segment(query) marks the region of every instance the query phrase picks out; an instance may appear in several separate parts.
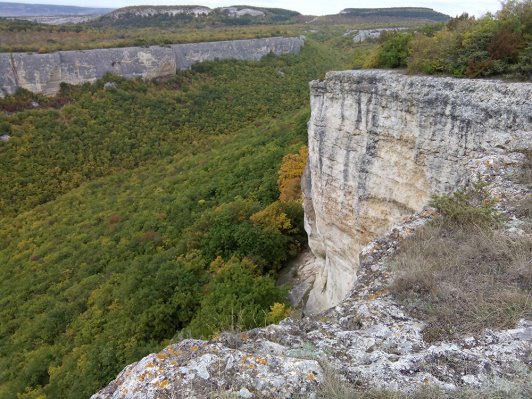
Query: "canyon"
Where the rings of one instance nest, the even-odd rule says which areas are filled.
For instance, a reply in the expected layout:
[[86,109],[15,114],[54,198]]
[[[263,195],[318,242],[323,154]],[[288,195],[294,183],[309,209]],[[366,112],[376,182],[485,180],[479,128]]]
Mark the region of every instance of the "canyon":
[[[487,330],[474,337],[463,337],[451,342],[426,342],[423,337],[423,322],[407,314],[387,290],[391,276],[387,261],[402,240],[431,217],[426,207],[432,195],[451,193],[479,177],[490,181],[490,189],[501,198],[525,198],[530,193],[525,187],[506,179],[512,169],[523,162],[523,152],[530,151],[532,140],[532,85],[525,83],[412,76],[390,71],[346,71],[327,73],[325,80],[311,82],[311,117],[309,123],[309,157],[302,183],[305,225],[314,259],[308,264],[314,273],[304,311],[307,316],[287,318],[279,324],[244,332],[225,332],[208,341],[186,339],[125,368],[118,377],[91,399],[217,397],[221,392],[243,398],[269,398],[312,397],[327,375],[327,366],[351,381],[364,381],[371,386],[410,390],[429,384],[449,390],[464,385],[476,386],[504,375],[513,365],[525,362],[532,337],[532,324],[523,318],[515,328],[502,331]],[[476,365],[464,372],[464,363]]]
[[53,53],[0,53],[0,97],[16,92],[19,87],[37,93],[52,95],[58,92],[62,82],[73,84],[91,83],[101,78],[108,72],[127,78],[143,78],[148,79],[175,74],[177,70],[186,70],[197,62],[226,59],[249,60],[258,60],[271,52],[276,55],[298,53],[304,44],[304,39],[300,37],[273,37],[271,38],[180,44],[166,46],[132,47],[86,50],[61,51]]

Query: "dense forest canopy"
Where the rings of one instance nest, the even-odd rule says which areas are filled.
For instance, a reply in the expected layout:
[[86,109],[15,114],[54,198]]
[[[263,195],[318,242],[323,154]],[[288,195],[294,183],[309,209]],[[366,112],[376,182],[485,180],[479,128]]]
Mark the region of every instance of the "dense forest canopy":
[[464,14],[447,22],[406,31],[384,33],[375,43],[353,44],[352,32],[376,25],[336,26],[268,25],[200,30],[147,27],[124,30],[78,26],[53,27],[17,21],[0,20],[1,51],[102,47],[208,40],[305,33],[307,40],[301,55],[269,56],[259,62],[204,62],[174,76],[151,81],[127,80],[110,74],[94,84],[75,86],[62,85],[59,95],[50,98],[22,91],[0,100],[0,137],[0,177],[0,399],[85,398],[110,381],[126,365],[182,336],[208,337],[224,329],[250,328],[277,321],[287,313],[286,288],[275,285],[277,270],[305,244],[298,182],[306,160],[306,125],[308,118],[308,81],[321,77],[327,70],[348,68],[355,48],[355,67],[407,68],[411,73],[438,73],[470,77],[500,75],[530,80],[532,60],[531,0],[509,1],[495,14],[477,19]]
[[0,293],[0,398],[86,398],[110,381],[124,366],[182,336],[207,337],[219,331],[234,328],[250,328],[274,322],[286,315],[286,288],[275,286],[276,273],[285,261],[296,254],[307,240],[302,225],[302,209],[294,183],[304,164],[309,81],[331,69],[346,68],[350,53],[309,39],[300,55],[268,56],[260,62],[221,61],[198,64],[192,69],[168,78],[151,81],[129,80],[110,75],[93,85],[64,86],[56,97],[48,98],[23,91],[0,101],[0,132],[11,137],[0,145]]

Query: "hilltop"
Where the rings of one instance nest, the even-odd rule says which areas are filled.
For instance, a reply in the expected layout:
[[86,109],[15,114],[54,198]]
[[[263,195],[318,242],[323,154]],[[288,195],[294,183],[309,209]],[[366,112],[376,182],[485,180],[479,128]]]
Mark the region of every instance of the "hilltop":
[[276,8],[266,8],[247,6],[237,6],[223,7],[212,9],[205,6],[194,5],[190,6],[136,6],[121,8],[113,11],[92,22],[91,25],[96,27],[115,26],[178,26],[241,25],[264,24],[295,23],[301,21],[301,14],[295,11]]
[[448,15],[441,13],[429,8],[415,7],[397,7],[393,8],[347,8],[336,14],[317,17],[310,22],[314,24],[339,24],[362,23],[394,23],[400,25],[410,25],[424,23],[444,22],[450,19]]

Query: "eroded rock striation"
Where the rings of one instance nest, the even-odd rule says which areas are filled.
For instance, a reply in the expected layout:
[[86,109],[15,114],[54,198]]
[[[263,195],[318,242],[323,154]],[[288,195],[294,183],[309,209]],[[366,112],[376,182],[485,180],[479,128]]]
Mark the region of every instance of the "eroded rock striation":
[[[463,386],[507,386],[529,368],[532,337],[532,321],[523,319],[512,329],[501,331],[484,330],[473,336],[459,337],[452,342],[426,342],[423,336],[424,322],[413,317],[399,305],[389,291],[393,275],[389,268],[390,258],[403,240],[433,216],[430,209],[421,209],[432,193],[449,192],[478,175],[490,184],[488,188],[499,200],[498,209],[511,215],[511,204],[531,197],[530,189],[507,178],[527,162],[524,152],[532,150],[532,85],[404,76],[390,72],[344,72],[329,74],[324,82],[312,82],[312,115],[309,127],[309,160],[305,184],[305,208],[312,249],[320,258],[317,264],[323,274],[316,280],[333,279],[330,285],[346,290],[347,298],[335,297],[340,303],[317,315],[287,318],[279,324],[240,333],[223,333],[210,341],[184,340],[125,368],[109,385],[90,399],[221,398],[312,398],[332,369],[337,378],[367,386],[410,391],[429,385],[451,390]],[[515,214],[504,227],[505,234],[528,234],[516,231]],[[321,293],[327,300],[329,280]],[[307,272],[298,274],[308,283]],[[311,262],[307,255],[302,263]]]
[[310,247],[317,259],[317,275],[306,306],[307,312],[316,313],[337,304],[345,298],[355,283],[361,249],[371,241],[384,234],[403,218],[421,210],[433,195],[453,192],[468,180],[467,163],[487,152],[507,145],[514,132],[530,131],[532,118],[532,84],[506,83],[497,81],[407,76],[391,71],[346,71],[328,73],[324,81],[311,82],[311,118],[309,126],[309,158],[303,182],[305,218]]
[[179,70],[189,69],[193,63],[220,59],[257,60],[270,53],[278,55],[299,52],[304,44],[304,39],[300,37],[275,37],[271,38],[183,44],[176,44],[165,47],[160,46],[101,49],[73,51],[61,51],[47,54],[27,53],[0,53],[0,97],[14,93],[19,87],[35,92],[53,95],[59,90],[61,82],[76,84],[95,81],[108,72],[129,78],[152,78],[174,74]]

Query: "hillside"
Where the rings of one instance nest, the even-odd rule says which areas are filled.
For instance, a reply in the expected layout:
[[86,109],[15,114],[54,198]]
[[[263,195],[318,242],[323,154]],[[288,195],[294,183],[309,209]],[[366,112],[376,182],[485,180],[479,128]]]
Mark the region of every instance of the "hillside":
[[446,21],[450,18],[448,15],[441,13],[429,8],[415,7],[395,7],[393,8],[347,8],[340,12],[342,16],[370,18],[387,17],[407,18],[429,20],[437,22]]
[[84,24],[54,26],[17,20],[0,20],[0,52],[26,52],[31,51],[46,53],[61,50],[74,50],[121,47],[160,45],[206,41],[213,41],[281,36],[294,36],[303,35],[320,39],[338,37],[349,31],[394,27],[416,27],[435,22],[437,13],[422,9],[418,12],[387,12],[394,9],[368,9],[365,16],[353,16],[341,14],[316,17],[301,15],[297,12],[283,9],[239,6],[212,9],[204,6],[140,6],[120,8]]
[[[0,266],[0,398],[32,398],[46,395],[50,398],[86,398],[110,381],[122,367],[182,335],[204,336],[239,325],[248,329],[283,317],[284,290],[275,286],[274,277],[280,265],[304,244],[301,207],[295,202],[279,203],[278,171],[284,155],[297,152],[305,142],[308,100],[308,82],[330,69],[347,65],[349,53],[310,41],[299,56],[267,57],[261,62],[207,62],[169,79],[147,82],[109,76],[95,84],[64,88],[57,97],[48,99],[25,92],[0,101],[0,130],[11,137],[0,143],[1,179]],[[281,312],[270,314],[270,306],[279,301]]]
[[117,9],[91,22],[89,26],[100,27],[105,27],[109,26],[118,27],[180,27],[193,26],[197,27],[212,26],[222,26],[293,23],[297,22],[300,16],[298,12],[282,9],[245,6],[234,6],[211,9],[204,6],[135,6]]
[[443,22],[449,20],[449,16],[428,8],[404,7],[396,8],[350,8],[342,10],[339,14],[320,16],[313,19],[309,22],[316,25],[341,24],[347,25],[352,24],[368,24],[384,26],[416,26],[438,22]]
[[51,16],[77,15],[104,14],[111,12],[113,8],[99,8],[55,5],[47,4],[30,4],[10,2],[0,2],[0,17],[18,17]]

